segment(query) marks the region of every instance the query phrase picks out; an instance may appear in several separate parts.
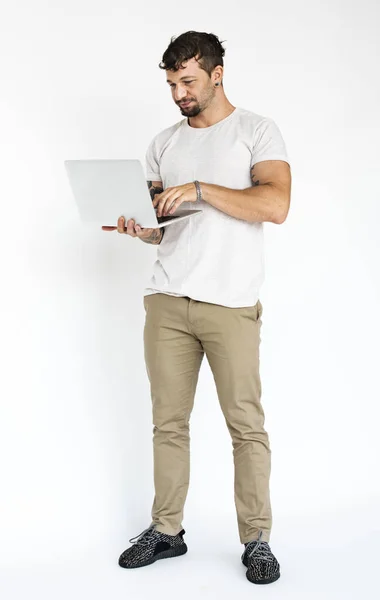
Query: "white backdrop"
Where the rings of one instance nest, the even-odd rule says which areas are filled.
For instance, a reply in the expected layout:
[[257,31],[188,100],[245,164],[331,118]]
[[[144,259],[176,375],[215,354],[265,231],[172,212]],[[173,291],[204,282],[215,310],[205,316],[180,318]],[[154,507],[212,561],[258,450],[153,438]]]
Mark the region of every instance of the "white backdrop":
[[[7,599],[24,597],[26,584],[31,598],[81,598],[84,590],[100,597],[151,594],[162,576],[184,595],[230,597],[231,590],[253,593],[239,564],[241,550],[233,500],[232,448],[206,358],[202,366],[191,424],[192,450],[191,480],[184,521],[190,553],[177,561],[165,561],[134,573],[119,568],[116,560],[130,538],[148,526],[153,495],[151,405],[143,354],[144,310],[142,296],[157,250],[133,238],[82,226],[69,188],[62,162],[69,158],[144,158],[146,147],[156,133],[181,118],[158,64],[172,36],[191,29],[216,33],[226,44],[224,88],[230,102],[274,119],[282,131],[291,160],[293,180],[291,210],[284,225],[265,224],[267,278],[262,290],[263,318],[261,356],[263,400],[272,449],[271,493],[274,517],[271,544],[283,567],[283,578],[266,592],[298,599],[326,597],[324,570],[336,573],[328,583],[334,599],[356,597],[355,587],[368,583],[368,597],[379,597],[370,576],[380,538],[378,461],[380,292],[379,195],[379,7],[374,0],[311,2],[271,0],[265,3],[236,1],[230,6],[200,2],[131,3],[120,0],[17,0],[1,4],[0,26],[1,212],[1,434],[0,559]],[[359,556],[366,568],[362,575],[354,570]],[[351,582],[344,594],[339,585],[347,576]],[[76,572],[80,582],[73,587],[70,573]]]

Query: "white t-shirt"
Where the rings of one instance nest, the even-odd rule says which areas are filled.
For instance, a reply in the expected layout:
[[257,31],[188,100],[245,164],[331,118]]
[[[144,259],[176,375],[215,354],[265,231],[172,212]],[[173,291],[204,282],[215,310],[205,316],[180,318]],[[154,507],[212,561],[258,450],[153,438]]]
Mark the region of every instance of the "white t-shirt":
[[[153,266],[153,272],[143,295],[162,293],[177,296],[188,296],[192,299],[231,307],[254,306],[259,298],[260,288],[264,280],[264,259],[263,224],[248,222],[228,215],[204,201],[199,205],[192,202],[184,202],[176,209],[176,214],[180,214],[181,210],[200,209],[204,212],[166,227],[161,244],[157,246],[157,259]],[[147,180],[162,181],[163,189],[191,182],[195,180],[234,189],[243,189],[251,186],[250,169],[256,163],[267,160],[283,160],[289,163],[285,144],[279,129],[273,120],[238,107],[229,115],[212,126],[201,128],[190,127],[186,118],[157,134],[150,144],[146,154]]]

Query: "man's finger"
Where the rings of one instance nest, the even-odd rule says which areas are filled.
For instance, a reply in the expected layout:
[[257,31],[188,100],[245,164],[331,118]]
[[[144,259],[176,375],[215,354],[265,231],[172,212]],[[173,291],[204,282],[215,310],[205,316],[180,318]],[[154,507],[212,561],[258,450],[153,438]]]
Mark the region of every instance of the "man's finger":
[[127,234],[133,236],[131,237],[136,237],[136,234],[134,230],[134,223],[135,225],[134,219],[129,219],[127,223],[127,230],[126,232]]
[[118,218],[117,227],[117,231],[120,233],[124,233],[125,221],[124,217],[122,216]]
[[149,236],[152,229],[147,228],[143,228],[139,225],[135,225],[136,236],[139,237],[145,237]]
[[169,206],[168,214],[173,214],[176,210],[178,207],[180,203],[176,200],[176,201],[172,203],[170,207]]

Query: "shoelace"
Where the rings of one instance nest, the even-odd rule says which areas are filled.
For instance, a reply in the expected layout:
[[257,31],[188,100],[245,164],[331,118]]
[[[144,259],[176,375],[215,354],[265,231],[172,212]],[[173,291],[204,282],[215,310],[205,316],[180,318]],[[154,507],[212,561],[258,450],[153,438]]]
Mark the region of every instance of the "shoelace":
[[154,537],[154,535],[152,535],[156,532],[155,527],[155,525],[150,525],[150,526],[138,535],[130,539],[129,541],[131,544],[142,545],[146,545],[150,543]]
[[260,560],[271,561],[273,560],[268,543],[261,540],[263,531],[261,529],[258,539],[252,541],[247,544],[245,552],[248,552],[248,556],[250,559],[254,553]]

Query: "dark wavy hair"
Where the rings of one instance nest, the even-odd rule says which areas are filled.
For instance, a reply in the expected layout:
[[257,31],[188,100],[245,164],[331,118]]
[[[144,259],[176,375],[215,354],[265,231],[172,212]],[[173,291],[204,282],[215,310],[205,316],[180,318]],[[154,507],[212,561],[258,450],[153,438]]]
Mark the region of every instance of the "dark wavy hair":
[[162,60],[159,64],[159,68],[167,70],[177,71],[181,68],[183,63],[194,57],[199,63],[200,68],[206,71],[210,77],[215,67],[219,65],[223,67],[223,58],[225,51],[220,40],[215,34],[202,32],[188,31],[178,36],[177,38],[173,36],[169,45],[162,56]]

